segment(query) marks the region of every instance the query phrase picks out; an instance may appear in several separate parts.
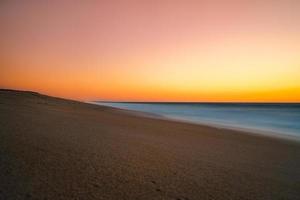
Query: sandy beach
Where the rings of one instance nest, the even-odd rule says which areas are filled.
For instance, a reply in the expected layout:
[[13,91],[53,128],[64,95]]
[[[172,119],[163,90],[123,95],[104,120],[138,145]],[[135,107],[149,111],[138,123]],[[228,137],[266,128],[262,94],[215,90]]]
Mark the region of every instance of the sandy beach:
[[285,199],[300,199],[300,146],[299,142],[244,133],[237,131],[154,118],[135,114],[112,108],[51,97],[32,92],[25,92],[0,89],[0,200],[15,199],[114,199],[167,199],[180,200],[209,199],[216,200],[239,199]]

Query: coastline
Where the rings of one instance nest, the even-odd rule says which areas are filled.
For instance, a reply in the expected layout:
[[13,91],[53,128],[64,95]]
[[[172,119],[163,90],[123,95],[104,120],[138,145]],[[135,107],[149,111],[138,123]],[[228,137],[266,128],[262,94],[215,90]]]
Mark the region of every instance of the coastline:
[[137,116],[146,117],[163,120],[167,120],[175,122],[185,123],[203,126],[213,127],[215,128],[229,130],[237,131],[243,134],[252,134],[257,136],[268,137],[278,139],[290,140],[293,141],[300,142],[300,137],[296,134],[288,134],[277,131],[273,131],[265,129],[260,128],[236,126],[230,125],[221,124],[216,122],[203,121],[199,121],[184,119],[179,117],[175,117],[165,116],[155,113],[140,111],[133,110],[122,108],[118,108],[113,106],[97,104],[97,102],[84,102],[90,104],[103,106],[115,109],[119,109],[121,111],[129,113]]
[[[169,117],[161,116],[161,119],[170,120],[176,122],[188,123],[202,126],[215,127],[213,128],[221,129],[236,131],[237,131],[241,134],[248,134],[257,136],[268,137],[276,139],[281,139],[293,141],[298,142],[300,142],[300,137],[296,135],[286,134],[274,131],[267,130],[257,129],[250,127],[241,127],[226,125],[210,122],[201,122],[191,121],[183,119],[173,118]],[[149,117],[152,117],[150,114]]]
[[4,172],[0,176],[0,199],[155,199],[223,199],[297,199],[300,195],[299,189],[300,147],[299,142],[263,136],[241,131],[175,121],[155,116],[144,116],[139,113],[42,95],[37,93],[0,90],[0,170]]

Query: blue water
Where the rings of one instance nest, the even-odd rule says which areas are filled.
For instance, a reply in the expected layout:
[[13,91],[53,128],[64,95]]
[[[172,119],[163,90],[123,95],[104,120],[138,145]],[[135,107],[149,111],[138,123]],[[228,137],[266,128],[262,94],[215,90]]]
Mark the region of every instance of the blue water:
[[277,134],[283,136],[292,136],[300,139],[300,103],[289,104],[283,103],[127,103],[93,102],[98,104],[136,111],[140,111],[157,114],[165,117],[197,123],[212,124],[225,126],[235,128],[243,128],[263,131]]

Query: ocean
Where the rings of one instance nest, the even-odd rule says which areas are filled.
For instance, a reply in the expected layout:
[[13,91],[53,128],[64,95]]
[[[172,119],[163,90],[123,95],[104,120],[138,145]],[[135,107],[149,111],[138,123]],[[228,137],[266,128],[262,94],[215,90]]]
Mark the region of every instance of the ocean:
[[227,128],[244,129],[257,132],[257,133],[270,134],[277,136],[300,139],[300,103],[134,103],[104,102],[92,102],[101,105],[136,111],[140,111],[155,114],[164,117],[172,119],[195,123],[219,126]]

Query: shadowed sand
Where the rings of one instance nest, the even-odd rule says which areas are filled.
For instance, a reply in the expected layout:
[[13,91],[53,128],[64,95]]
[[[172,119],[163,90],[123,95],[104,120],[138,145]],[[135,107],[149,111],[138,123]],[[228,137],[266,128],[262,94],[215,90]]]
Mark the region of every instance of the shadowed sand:
[[300,199],[300,143],[296,142],[242,133],[235,131],[152,118],[132,114],[116,109],[45,96],[37,93],[6,90],[0,90],[0,199],[158,199],[218,199],[222,200],[233,199]]

